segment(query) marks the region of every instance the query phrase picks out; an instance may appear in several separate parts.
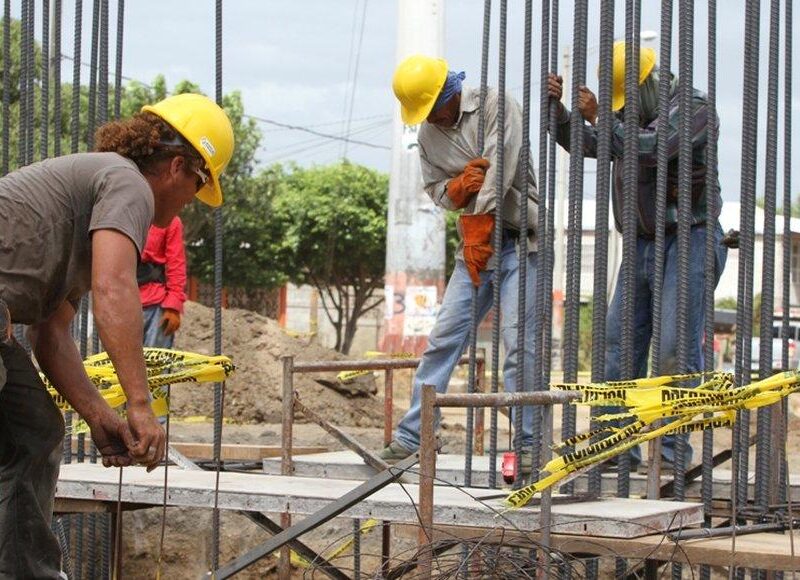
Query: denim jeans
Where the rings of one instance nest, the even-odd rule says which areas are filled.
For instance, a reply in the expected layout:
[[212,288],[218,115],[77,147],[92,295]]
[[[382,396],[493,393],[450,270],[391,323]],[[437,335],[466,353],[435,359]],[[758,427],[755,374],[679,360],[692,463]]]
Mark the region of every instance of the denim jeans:
[[[458,361],[468,346],[471,321],[473,285],[463,261],[458,259],[448,284],[436,322],[428,340],[428,345],[418,368],[414,381],[410,408],[399,424],[394,438],[409,450],[416,450],[420,443],[421,388],[423,384],[434,385],[438,393],[445,393],[452,373]],[[478,289],[479,320],[483,320],[491,308],[494,284],[500,283],[501,331],[506,355],[503,367],[503,378],[506,392],[514,392],[516,388],[517,361],[519,354],[517,341],[519,265],[516,243],[510,239],[504,239],[501,270],[481,272],[481,284]],[[534,350],[534,323],[535,286],[537,262],[536,254],[528,254],[526,278],[526,309],[525,372],[526,378],[532,376]],[[533,444],[533,429],[534,407],[525,407],[523,412],[522,445],[527,447]],[[440,412],[436,408],[436,428],[440,421]],[[526,383],[526,390],[531,390],[531,385]]]
[[60,578],[61,555],[58,542],[50,527],[55,492],[62,452],[62,444],[65,431],[63,417],[45,388],[34,366],[24,349],[15,342],[11,344],[0,344],[1,366],[5,369],[6,379],[0,383],[0,579],[45,578]]
[[[712,276],[715,288],[724,268],[727,256],[727,248],[720,243],[723,235],[720,225],[715,223],[716,255],[713,270],[705,266],[705,249],[706,229],[704,225],[691,227],[689,256],[688,315],[688,372],[697,372],[703,368],[704,291],[708,272]],[[635,279],[633,358],[634,377],[646,377],[648,372],[649,352],[652,333],[652,309],[655,260],[655,241],[639,237],[637,244]],[[665,238],[665,254],[662,299],[661,360],[660,375],[678,374],[677,345],[677,301],[678,283],[677,234],[667,234]],[[618,280],[607,318],[606,380],[620,380],[621,373],[622,281]],[[676,436],[667,435],[662,438],[662,459],[674,463]],[[641,462],[640,448],[636,447],[631,450],[631,461],[634,466]],[[686,465],[691,461],[692,453],[691,447],[687,445]],[[604,412],[614,412],[605,408]]]
[[153,305],[143,308],[144,337],[143,344],[146,347],[163,348],[172,348],[174,340],[174,335],[168,335],[164,334],[161,323],[161,319],[163,314],[163,310],[160,305]]

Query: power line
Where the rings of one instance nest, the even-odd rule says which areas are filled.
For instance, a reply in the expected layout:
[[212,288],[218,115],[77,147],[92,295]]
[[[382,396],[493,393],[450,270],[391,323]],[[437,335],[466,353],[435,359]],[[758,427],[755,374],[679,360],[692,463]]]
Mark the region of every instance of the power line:
[[[358,46],[356,51],[353,78],[351,87],[348,118],[346,127],[345,136],[349,139],[353,113],[355,96],[356,92],[361,53],[365,28],[366,17],[368,0],[364,0]],[[344,142],[342,158],[347,156],[348,141]]]
[[[391,147],[383,145],[350,139],[347,137],[325,133],[313,130],[307,126],[294,125],[244,113],[243,117],[255,120],[259,122],[264,123],[285,129],[305,132],[320,137],[331,140],[343,141],[348,144],[359,145],[379,149],[390,150]],[[155,88],[149,84],[134,78],[122,75],[121,78],[128,81],[134,81],[149,89]],[[62,58],[72,61],[74,61],[74,57],[62,53]],[[371,117],[364,117],[362,120],[373,118],[386,118],[386,115],[378,115]],[[81,65],[85,67],[92,67],[89,63],[81,61]]]
[[364,146],[377,149],[392,150],[389,146],[351,139],[343,136],[320,132],[303,126],[288,124],[261,117],[250,115],[247,116],[257,121],[284,128],[289,129],[297,130],[321,137],[333,140],[344,141],[351,144]]

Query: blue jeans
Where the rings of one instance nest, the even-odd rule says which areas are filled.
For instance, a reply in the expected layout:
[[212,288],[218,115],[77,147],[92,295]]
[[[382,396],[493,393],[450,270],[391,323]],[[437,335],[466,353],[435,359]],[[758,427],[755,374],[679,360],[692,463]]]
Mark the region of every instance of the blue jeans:
[[[716,257],[713,271],[705,266],[705,248],[706,226],[692,226],[690,241],[688,316],[689,331],[688,360],[688,373],[703,370],[704,288],[708,271],[712,274],[715,288],[725,266],[728,249],[720,243],[723,235],[720,225],[715,223]],[[649,352],[652,333],[652,308],[655,259],[655,241],[639,237],[637,244],[635,279],[633,369],[635,377],[646,377],[648,372]],[[677,356],[677,328],[678,252],[677,234],[667,234],[665,238],[665,252],[662,300],[661,354],[660,375],[675,374],[679,372]],[[618,280],[607,318],[606,380],[620,380],[621,373],[622,281]],[[674,463],[676,436],[668,435],[662,438],[662,459]],[[641,462],[640,448],[634,447],[630,453],[633,466]],[[686,465],[691,461],[692,453],[691,447],[687,445]]]
[[145,347],[164,348],[172,348],[174,340],[174,335],[169,335],[164,334],[161,323],[161,319],[163,314],[163,309],[158,305],[154,305],[143,308],[143,315],[144,331],[143,344]]
[[[420,443],[421,388],[423,384],[434,385],[438,393],[445,393],[452,373],[458,361],[468,346],[471,319],[473,286],[463,260],[456,260],[456,264],[448,284],[436,322],[428,340],[428,345],[415,375],[410,408],[399,424],[395,436],[396,440],[408,450],[416,450]],[[478,290],[478,302],[479,320],[483,320],[491,308],[493,288],[499,277],[501,300],[501,328],[506,356],[503,367],[504,386],[507,392],[515,392],[518,351],[517,341],[519,264],[516,245],[512,239],[505,239],[503,245],[501,270],[481,272],[481,284]],[[534,350],[534,316],[536,271],[537,265],[536,254],[528,254],[526,278],[526,314],[525,377],[532,377]],[[522,444],[527,447],[533,444],[533,429],[534,407],[525,407],[523,413]],[[440,421],[440,412],[436,408],[436,428]],[[531,390],[531,385],[526,383],[526,390]]]

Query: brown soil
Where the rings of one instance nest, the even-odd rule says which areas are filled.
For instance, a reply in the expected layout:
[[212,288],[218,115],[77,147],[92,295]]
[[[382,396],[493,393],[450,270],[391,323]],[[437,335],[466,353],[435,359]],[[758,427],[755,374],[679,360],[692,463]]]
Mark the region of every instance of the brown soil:
[[[223,331],[222,352],[233,359],[237,371],[225,385],[224,416],[234,422],[257,423],[279,423],[281,419],[282,386],[283,374],[281,357],[293,356],[299,361],[326,360],[341,360],[347,358],[334,351],[285,334],[276,321],[246,310],[231,309],[223,311],[222,327]],[[377,427],[383,424],[383,401],[373,396],[349,398],[315,382],[315,378],[335,379],[335,373],[295,374],[294,388],[303,399],[324,417],[344,426]],[[214,310],[196,303],[187,302],[181,330],[176,339],[176,349],[208,354],[214,351]],[[213,385],[175,385],[172,390],[172,409],[175,416],[213,416]]]

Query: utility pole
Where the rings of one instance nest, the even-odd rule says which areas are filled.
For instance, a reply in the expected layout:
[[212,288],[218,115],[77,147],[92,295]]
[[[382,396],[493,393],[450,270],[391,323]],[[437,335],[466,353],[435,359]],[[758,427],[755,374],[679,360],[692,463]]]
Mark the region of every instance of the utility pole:
[[[444,212],[434,205],[423,189],[417,141],[417,128],[404,125],[400,117],[399,106],[395,101],[394,115],[392,161],[390,178],[385,287],[385,308],[380,349],[389,352],[412,352],[418,355],[424,350],[443,294],[445,271],[445,229]],[[397,37],[397,64],[414,53],[437,57],[444,56],[444,0],[398,0]]]

